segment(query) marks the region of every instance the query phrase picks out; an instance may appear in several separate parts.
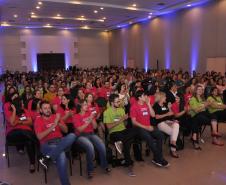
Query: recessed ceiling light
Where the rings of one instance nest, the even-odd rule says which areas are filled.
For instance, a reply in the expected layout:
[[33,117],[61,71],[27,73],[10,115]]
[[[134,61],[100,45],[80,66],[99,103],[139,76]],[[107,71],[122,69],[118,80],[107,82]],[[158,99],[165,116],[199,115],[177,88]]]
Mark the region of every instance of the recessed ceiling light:
[[19,16],[16,14],[14,14],[14,18],[17,18]]
[[99,9],[104,10],[104,8],[102,7]]
[[153,17],[152,16],[148,16],[149,19]]
[[90,29],[90,27],[86,25],[81,28],[83,29]]
[[37,3],[40,5],[44,4],[40,1]]
[[191,4],[188,4],[187,7],[191,7]]
[[36,9],[40,9],[40,6],[36,6]]
[[96,10],[94,10],[94,13],[98,13],[98,11]]
[[104,17],[103,16],[103,20],[106,20],[108,18]]
[[136,7],[137,5],[135,3],[131,6]]
[[63,29],[68,30],[68,28],[65,28]]
[[81,18],[84,18],[86,16],[82,15]]
[[57,13],[57,17],[60,17],[62,15],[58,14]]
[[148,14],[152,15],[154,13],[151,12]]
[[36,13],[32,12],[31,11],[31,15],[34,15]]

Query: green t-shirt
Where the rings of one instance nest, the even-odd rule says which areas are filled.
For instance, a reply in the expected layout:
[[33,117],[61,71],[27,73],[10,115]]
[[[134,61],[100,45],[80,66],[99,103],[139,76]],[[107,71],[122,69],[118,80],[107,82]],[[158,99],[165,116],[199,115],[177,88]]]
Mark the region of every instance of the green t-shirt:
[[[222,101],[221,97],[218,97],[220,96],[213,98],[215,97],[209,96],[207,100],[208,101],[213,102],[220,105],[223,105],[223,101]],[[209,112],[212,113],[217,112],[215,111],[220,111],[223,109],[217,108],[212,108],[211,105],[208,109]]]
[[200,107],[203,107],[205,102],[201,99],[195,98],[197,97],[192,97],[189,102],[190,108],[191,108],[190,113],[190,114],[192,117],[196,115],[198,112],[195,112],[195,108],[196,109]]
[[[104,113],[104,124],[107,124],[112,123],[119,120],[121,117],[125,115],[125,112],[123,108],[120,108],[114,109],[111,107],[109,107]],[[123,121],[122,123],[121,123],[114,127],[109,130],[109,132],[110,134],[114,132],[118,132],[126,129]]]

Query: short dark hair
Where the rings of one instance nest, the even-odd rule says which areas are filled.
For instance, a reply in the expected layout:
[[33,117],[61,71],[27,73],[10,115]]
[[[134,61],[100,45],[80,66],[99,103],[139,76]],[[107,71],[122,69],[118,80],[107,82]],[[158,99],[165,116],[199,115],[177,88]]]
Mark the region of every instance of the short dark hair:
[[49,104],[50,106],[50,103],[48,101],[45,100],[41,101],[40,106],[41,109],[44,104]]
[[109,102],[110,104],[114,102],[116,98],[119,98],[119,95],[117,94],[111,94],[109,97]]
[[137,92],[136,90],[135,97],[138,101],[139,97],[140,97],[146,93],[142,90],[138,90]]

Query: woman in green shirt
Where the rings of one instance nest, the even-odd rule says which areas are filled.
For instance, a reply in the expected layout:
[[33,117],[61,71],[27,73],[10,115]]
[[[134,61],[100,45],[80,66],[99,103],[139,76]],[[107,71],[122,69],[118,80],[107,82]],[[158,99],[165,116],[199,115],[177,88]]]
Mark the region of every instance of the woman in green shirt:
[[[218,138],[220,135],[217,130],[217,126],[218,122],[209,112],[205,111],[209,108],[210,104],[209,102],[204,100],[204,91],[202,87],[203,86],[197,85],[195,88],[193,96],[190,100],[189,103],[191,112],[189,113],[191,114],[193,123],[199,130],[196,130],[195,133],[199,133],[199,132],[201,128],[202,124],[210,124],[211,126],[212,134],[211,134],[213,139],[211,143],[219,146],[223,146],[224,145]],[[198,142],[198,136],[197,134],[193,134],[192,137],[193,144],[195,149],[201,149]]]
[[219,96],[219,91],[216,86],[211,89],[211,93],[207,100],[208,101],[210,105],[208,109],[209,113],[213,115],[212,116],[219,122],[220,121],[226,121],[226,105],[224,104],[222,99],[220,95]]

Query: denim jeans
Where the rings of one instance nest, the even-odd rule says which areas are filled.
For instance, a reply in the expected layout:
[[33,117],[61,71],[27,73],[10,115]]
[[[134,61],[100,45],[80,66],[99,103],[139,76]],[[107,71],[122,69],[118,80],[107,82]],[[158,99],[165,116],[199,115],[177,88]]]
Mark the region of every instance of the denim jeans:
[[[76,144],[80,144],[78,145],[83,148],[86,152],[87,168],[88,173],[93,171],[94,169],[93,161],[95,158],[95,150],[96,149],[99,155],[101,167],[104,169],[108,167],[108,163],[106,157],[106,150],[105,146],[103,142],[97,135],[93,134],[82,134],[81,137],[80,135],[76,141]],[[95,147],[95,149],[93,148]]]
[[58,139],[54,139],[49,141],[44,144],[41,145],[41,150],[42,154],[50,156],[50,158],[54,161],[56,161],[57,170],[59,175],[60,180],[62,185],[70,185],[69,176],[68,178],[67,169],[67,159],[65,153],[65,151],[70,149],[71,146],[75,140],[76,137],[75,134],[71,133],[66,136],[62,138]]
[[142,128],[137,128],[138,130],[139,135],[141,139],[146,141],[149,147],[153,153],[154,157],[154,160],[159,161],[161,161],[163,159],[162,148],[163,138],[163,134],[162,132],[158,130],[154,130],[151,132],[146,130]]

